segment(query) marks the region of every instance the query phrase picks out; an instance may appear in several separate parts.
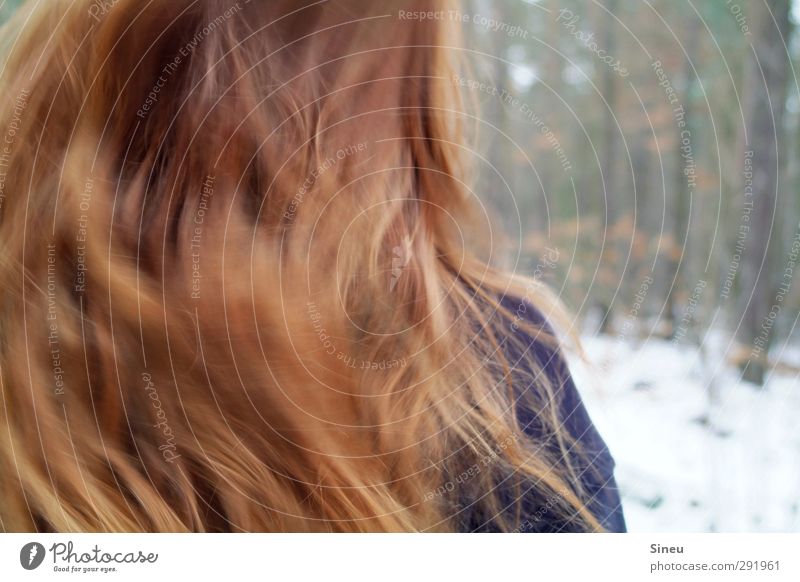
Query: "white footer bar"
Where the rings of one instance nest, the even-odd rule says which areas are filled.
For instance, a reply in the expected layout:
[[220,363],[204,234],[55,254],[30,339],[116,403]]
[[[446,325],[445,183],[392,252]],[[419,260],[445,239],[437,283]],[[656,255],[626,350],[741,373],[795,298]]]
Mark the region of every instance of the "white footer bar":
[[673,580],[787,580],[800,581],[800,534],[551,534],[482,535],[444,534],[331,534],[325,535],[285,534],[0,534],[0,580],[94,580],[127,581],[183,579],[214,580],[264,580],[377,581],[440,580],[510,582],[520,580],[666,581]]

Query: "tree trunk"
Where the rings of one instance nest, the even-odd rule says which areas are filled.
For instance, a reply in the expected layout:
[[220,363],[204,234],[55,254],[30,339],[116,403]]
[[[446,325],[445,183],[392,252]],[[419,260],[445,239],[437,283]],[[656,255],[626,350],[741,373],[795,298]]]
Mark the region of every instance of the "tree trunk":
[[670,324],[670,335],[674,340],[677,329],[676,321],[680,319],[677,297],[686,291],[686,273],[688,266],[690,235],[692,228],[690,211],[695,191],[684,172],[688,163],[694,163],[699,150],[696,146],[692,116],[691,92],[695,77],[692,59],[698,59],[697,42],[702,33],[700,19],[692,12],[687,12],[685,22],[687,33],[683,63],[677,81],[678,105],[684,108],[679,120],[683,122],[680,126],[676,117],[675,183],[673,199],[674,203],[671,228],[672,238],[677,247],[671,250],[676,253],[670,255],[670,277],[667,282],[669,288],[667,293],[665,314]]
[[[773,323],[770,313],[775,302],[775,288],[770,278],[780,245],[776,207],[778,195],[779,160],[782,149],[782,124],[785,105],[788,65],[788,55],[783,43],[788,41],[790,0],[765,0],[750,4],[755,25],[751,53],[747,65],[745,113],[746,133],[746,149],[752,152],[752,197],[745,194],[744,214],[750,212],[749,229],[741,264],[742,272],[741,300],[744,306],[739,336],[750,356],[741,366],[743,379],[759,385],[763,384]],[[752,211],[748,210],[748,201],[752,201]]]
[[[618,174],[620,130],[618,126],[617,90],[618,74],[609,66],[600,66],[601,76],[601,93],[607,104],[600,109],[604,118],[602,132],[600,157],[603,180],[603,189],[596,195],[604,197],[600,206],[605,246],[601,269],[613,275],[609,280],[614,281],[623,281],[624,270],[618,271],[618,267],[623,266],[624,246],[618,238],[615,227],[620,217],[620,198],[622,194]],[[604,11],[600,12],[601,39],[607,54],[616,55],[618,51],[615,27],[616,21]],[[613,328],[614,306],[612,301],[615,289],[604,284],[601,293],[604,314],[601,326],[601,333],[607,333]],[[618,0],[608,0],[605,7],[609,14],[618,14]]]

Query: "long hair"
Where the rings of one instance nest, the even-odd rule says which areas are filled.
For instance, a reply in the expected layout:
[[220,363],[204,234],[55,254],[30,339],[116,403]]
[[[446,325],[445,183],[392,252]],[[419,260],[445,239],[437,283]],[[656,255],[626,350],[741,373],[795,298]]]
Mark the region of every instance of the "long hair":
[[[557,305],[541,287],[492,267],[491,229],[471,187],[467,130],[473,123],[452,74],[459,68],[457,23],[412,18],[415,10],[431,10],[431,2],[167,0],[52,0],[23,7],[3,29],[2,181],[0,185],[0,376],[0,524],[11,531],[451,531],[473,524],[503,532],[520,527],[522,499],[535,494],[577,529],[597,530],[565,451],[576,446],[558,424],[557,391],[531,357],[522,379],[503,346],[517,340],[506,324],[515,315],[500,299],[508,294],[524,299],[523,306],[551,314]],[[515,412],[524,392],[544,427],[540,441],[527,435]],[[556,338],[537,328],[537,341],[554,343]]]

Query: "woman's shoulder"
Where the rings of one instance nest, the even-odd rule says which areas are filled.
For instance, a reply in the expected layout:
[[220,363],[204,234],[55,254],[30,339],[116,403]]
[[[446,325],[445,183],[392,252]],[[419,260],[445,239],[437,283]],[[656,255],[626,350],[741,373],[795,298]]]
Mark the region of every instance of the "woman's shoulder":
[[[572,443],[569,448],[570,461],[577,469],[591,509],[608,531],[626,531],[618,490],[614,477],[615,462],[605,442],[595,427],[572,376],[559,336],[546,311],[536,308],[528,299],[505,295],[500,302],[505,314],[505,328],[504,355],[511,369],[512,383],[516,385],[517,404],[516,409],[517,418],[524,432],[534,440],[550,442],[554,428],[567,433]],[[549,402],[557,417],[555,424],[542,420],[542,402]]]

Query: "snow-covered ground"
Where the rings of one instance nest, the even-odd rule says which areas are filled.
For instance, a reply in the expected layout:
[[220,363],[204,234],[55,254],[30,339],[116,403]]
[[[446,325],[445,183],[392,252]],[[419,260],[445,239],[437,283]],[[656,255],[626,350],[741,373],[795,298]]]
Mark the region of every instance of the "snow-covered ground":
[[662,532],[717,531],[800,531],[800,380],[796,373],[772,374],[763,390],[739,381],[736,371],[723,363],[724,358],[698,354],[697,349],[651,338],[639,345],[600,336],[583,338],[590,364],[572,361],[572,372],[594,421],[609,446],[617,464],[616,476],[620,486],[629,530]]

